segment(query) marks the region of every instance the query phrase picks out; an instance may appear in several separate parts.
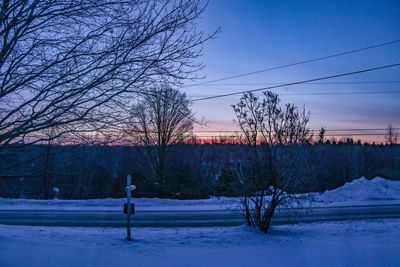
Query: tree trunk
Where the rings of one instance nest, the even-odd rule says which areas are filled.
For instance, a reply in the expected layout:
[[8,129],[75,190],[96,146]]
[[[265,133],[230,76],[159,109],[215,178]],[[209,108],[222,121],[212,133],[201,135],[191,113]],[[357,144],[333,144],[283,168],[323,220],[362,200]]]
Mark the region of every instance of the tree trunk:
[[252,226],[251,215],[248,203],[248,199],[246,196],[244,199],[245,212],[246,220],[248,226]]
[[48,198],[49,200],[49,189],[50,171],[50,156],[51,144],[49,140],[46,151],[45,163],[45,166],[43,178],[43,199],[47,200]]

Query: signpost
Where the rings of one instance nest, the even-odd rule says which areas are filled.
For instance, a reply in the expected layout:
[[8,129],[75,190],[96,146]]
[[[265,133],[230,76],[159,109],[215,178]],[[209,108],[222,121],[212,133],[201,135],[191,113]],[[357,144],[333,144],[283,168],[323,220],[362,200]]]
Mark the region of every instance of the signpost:
[[131,206],[132,208],[131,201],[131,192],[136,189],[136,186],[131,184],[131,175],[127,175],[127,185],[125,189],[125,190],[127,193],[127,213],[126,211],[127,217],[127,240],[132,240],[131,237]]

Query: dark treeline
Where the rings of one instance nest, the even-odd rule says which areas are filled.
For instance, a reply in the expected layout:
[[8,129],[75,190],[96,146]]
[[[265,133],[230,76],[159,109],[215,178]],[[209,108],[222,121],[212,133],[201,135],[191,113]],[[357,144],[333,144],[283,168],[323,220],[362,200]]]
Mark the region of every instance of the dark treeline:
[[[170,197],[183,199],[190,198],[207,198],[211,196],[239,196],[241,184],[239,172],[247,172],[252,161],[250,150],[247,145],[223,144],[200,145],[196,144],[179,144],[171,147],[167,163],[167,175],[165,185],[160,196],[160,186],[150,175],[152,171],[143,147],[123,146],[58,146],[34,145],[1,150],[0,173],[0,197],[17,198],[32,198],[43,199],[58,197],[65,199],[116,198],[125,196],[124,189],[127,174],[133,174],[133,183],[137,185],[137,190],[133,193],[137,197]],[[301,177],[301,183],[296,188],[296,192],[322,191],[335,188],[362,176],[369,178],[380,176],[390,179],[400,179],[400,145],[378,145],[343,142],[335,144],[320,143],[316,144],[280,146],[278,150],[279,163],[283,169],[289,169]]]

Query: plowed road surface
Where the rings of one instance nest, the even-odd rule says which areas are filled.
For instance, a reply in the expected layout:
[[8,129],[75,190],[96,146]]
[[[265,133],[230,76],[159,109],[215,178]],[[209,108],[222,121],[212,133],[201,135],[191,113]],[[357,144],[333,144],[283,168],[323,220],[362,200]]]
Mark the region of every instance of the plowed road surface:
[[[126,224],[126,216],[120,211],[80,210],[0,210],[0,224],[19,225],[54,226],[63,226],[86,227],[90,226],[103,227],[124,227]],[[234,210],[183,210],[175,211],[171,210],[165,211],[137,211],[132,217],[132,223],[134,227],[197,227],[220,226],[236,226],[244,223],[244,221],[240,211]],[[281,224],[307,222],[358,219],[385,218],[400,218],[400,205],[377,205],[355,206],[333,207],[323,207],[303,209],[284,209],[277,213],[273,220],[273,224]]]

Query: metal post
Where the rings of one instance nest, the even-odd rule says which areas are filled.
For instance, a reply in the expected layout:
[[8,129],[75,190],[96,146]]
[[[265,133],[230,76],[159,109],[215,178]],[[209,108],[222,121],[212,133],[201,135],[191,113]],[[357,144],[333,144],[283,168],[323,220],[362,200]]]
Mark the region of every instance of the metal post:
[[131,203],[131,175],[127,175],[127,212],[127,240],[131,240]]

